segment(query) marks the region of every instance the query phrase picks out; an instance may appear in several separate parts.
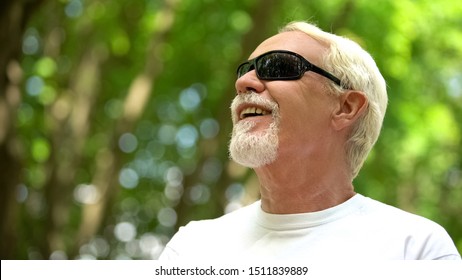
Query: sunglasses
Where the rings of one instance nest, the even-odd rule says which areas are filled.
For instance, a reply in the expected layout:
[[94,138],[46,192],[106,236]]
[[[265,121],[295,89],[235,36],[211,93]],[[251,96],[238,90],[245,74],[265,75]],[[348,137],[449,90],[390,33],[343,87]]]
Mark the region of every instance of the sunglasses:
[[312,71],[321,75],[331,80],[338,85],[341,86],[341,80],[330,73],[314,65],[298,54],[293,52],[282,50],[275,50],[263,54],[239,65],[237,69],[237,74],[238,78],[244,75],[255,68],[257,77],[262,80],[296,80],[301,78],[306,71]]

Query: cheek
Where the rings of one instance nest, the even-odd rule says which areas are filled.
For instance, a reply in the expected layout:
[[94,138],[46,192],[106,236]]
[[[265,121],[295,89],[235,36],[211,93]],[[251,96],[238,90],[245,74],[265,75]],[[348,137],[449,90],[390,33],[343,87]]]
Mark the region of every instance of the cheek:
[[278,85],[278,89],[274,88],[270,89],[270,85],[268,83],[268,91],[272,93],[272,97],[276,100],[279,106],[281,119],[280,130],[280,135],[288,138],[293,137],[302,138],[312,138],[314,135],[322,133],[322,129],[328,129],[330,125],[330,119],[332,114],[331,101],[323,88],[312,83],[309,83],[301,79],[298,83],[292,83],[284,82],[285,87],[281,87],[282,83]]
[[331,114],[325,104],[323,105],[315,103],[307,104],[301,102],[306,102],[305,100],[301,100],[297,103],[292,103],[290,107],[288,106],[281,109],[280,137],[281,142],[290,143],[294,145],[304,145],[313,142],[318,142],[325,141],[325,139],[329,134],[331,123]]

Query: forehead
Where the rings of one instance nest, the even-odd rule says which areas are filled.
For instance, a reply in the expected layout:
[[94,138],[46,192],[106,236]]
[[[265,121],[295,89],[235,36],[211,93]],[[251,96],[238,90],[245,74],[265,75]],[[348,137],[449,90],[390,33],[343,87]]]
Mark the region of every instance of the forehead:
[[314,63],[319,63],[323,54],[327,51],[327,46],[323,44],[304,33],[299,31],[289,31],[287,32],[279,33],[267,39],[260,44],[251,55],[250,58],[253,58],[269,51],[276,50],[288,50],[297,53],[301,55],[310,61]]

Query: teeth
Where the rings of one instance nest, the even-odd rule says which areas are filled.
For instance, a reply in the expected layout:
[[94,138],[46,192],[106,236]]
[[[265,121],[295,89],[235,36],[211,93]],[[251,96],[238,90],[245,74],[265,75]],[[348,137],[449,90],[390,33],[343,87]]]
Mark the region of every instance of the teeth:
[[250,115],[266,115],[270,114],[270,112],[266,110],[260,109],[262,108],[253,107],[249,107],[247,108],[246,108],[241,112],[240,117],[242,119]]

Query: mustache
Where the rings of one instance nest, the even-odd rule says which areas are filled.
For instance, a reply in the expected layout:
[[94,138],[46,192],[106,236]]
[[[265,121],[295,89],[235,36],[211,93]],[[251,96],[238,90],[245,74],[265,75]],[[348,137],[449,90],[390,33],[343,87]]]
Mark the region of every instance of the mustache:
[[239,118],[237,110],[238,107],[244,104],[250,104],[259,106],[268,110],[272,112],[273,118],[278,112],[278,104],[275,102],[262,97],[258,93],[251,91],[243,94],[237,94],[233,100],[230,107],[232,116],[233,123],[236,123]]

